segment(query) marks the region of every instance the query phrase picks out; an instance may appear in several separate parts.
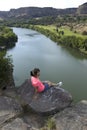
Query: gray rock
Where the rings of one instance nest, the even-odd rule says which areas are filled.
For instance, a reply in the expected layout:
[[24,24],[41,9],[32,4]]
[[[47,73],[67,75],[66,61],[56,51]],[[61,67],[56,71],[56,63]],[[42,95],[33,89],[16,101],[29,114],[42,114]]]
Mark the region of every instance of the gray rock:
[[36,129],[40,129],[45,126],[46,122],[46,121],[48,118],[48,116],[42,116],[36,113],[27,112],[29,113],[24,113],[23,117],[22,118],[26,123],[30,125],[31,128],[33,128],[33,125]]
[[[35,117],[32,118],[32,116],[27,115],[27,118],[26,115],[23,119],[23,117],[21,118],[19,117],[15,119],[11,120],[10,121],[5,123],[0,129],[1,130],[40,130],[41,126],[40,123],[42,119],[38,122],[38,125],[37,122],[37,118]],[[25,119],[24,120],[24,118],[25,118]],[[38,126],[39,126],[39,127],[38,128]]]
[[76,103],[78,104],[70,108],[67,108],[63,111],[57,114],[56,114],[55,118],[56,124],[56,129],[59,130],[87,130],[87,101],[84,100],[82,101],[78,103]]
[[72,97],[71,94],[62,88],[60,88],[56,89],[55,87],[51,87],[50,89],[45,92],[39,93],[35,93],[34,87],[32,86],[30,78],[29,80],[26,80],[21,86],[18,90],[18,94],[19,92],[21,99],[26,103],[24,104],[28,104],[28,106],[32,108],[34,111],[42,114],[51,114],[57,112],[55,111],[59,111],[65,108],[70,105],[72,101]]
[[14,99],[4,96],[0,96],[0,128],[3,124],[4,123],[9,120],[19,115],[22,111],[22,109],[18,102],[17,103]]
[[5,96],[17,99],[18,101],[18,95],[16,90],[18,89],[15,87],[13,88],[8,88],[4,90],[1,91],[1,95],[4,96]]
[[[23,119],[17,118],[16,119],[6,125],[1,128],[1,130],[30,130],[30,126],[27,124],[23,122],[25,121],[21,120]],[[33,129],[32,128],[32,130],[33,130]]]

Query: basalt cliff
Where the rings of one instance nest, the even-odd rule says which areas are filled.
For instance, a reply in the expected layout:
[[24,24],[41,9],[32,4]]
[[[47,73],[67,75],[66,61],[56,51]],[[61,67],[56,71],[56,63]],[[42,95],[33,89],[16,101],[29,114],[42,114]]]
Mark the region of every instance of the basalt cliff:
[[54,8],[50,7],[46,7],[42,8],[38,7],[23,7],[16,9],[12,9],[9,11],[0,11],[0,18],[4,20],[10,20],[14,18],[15,19],[22,18],[22,19],[37,18],[49,16],[53,16],[64,15],[87,15],[87,3],[85,3],[81,5],[77,8],[73,8],[59,9]]

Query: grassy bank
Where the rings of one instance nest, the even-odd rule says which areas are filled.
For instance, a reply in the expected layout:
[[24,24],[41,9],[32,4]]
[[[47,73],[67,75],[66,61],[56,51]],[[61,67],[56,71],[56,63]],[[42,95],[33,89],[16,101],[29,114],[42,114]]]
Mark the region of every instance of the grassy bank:
[[52,40],[63,46],[65,46],[69,47],[74,48],[85,54],[87,54],[87,35],[83,35],[79,33],[75,32],[77,31],[72,31],[69,27],[65,26],[57,27],[53,25],[44,26],[42,25],[29,25],[28,28],[30,28],[39,32],[45,35],[51,39]]

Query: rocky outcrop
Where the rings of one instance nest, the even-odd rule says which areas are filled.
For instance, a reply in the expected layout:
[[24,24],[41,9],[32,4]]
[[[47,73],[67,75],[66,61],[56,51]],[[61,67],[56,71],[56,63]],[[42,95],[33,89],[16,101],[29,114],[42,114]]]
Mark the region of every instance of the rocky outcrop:
[[30,130],[30,127],[31,129],[32,130],[33,130],[33,129],[20,118],[16,118],[16,119],[2,127],[1,130]]
[[70,108],[68,108],[61,112],[55,115],[56,125],[56,129],[59,130],[87,130],[87,101],[84,100],[80,102],[76,105]]
[[87,15],[87,2],[83,4],[78,7],[77,12],[80,16],[80,13],[82,15],[83,14]]
[[22,8],[14,9],[10,9],[12,10],[5,12],[7,11],[0,11],[0,18],[5,19],[9,19],[7,20],[11,19],[16,18],[14,19],[23,18],[27,19],[32,18],[42,17],[51,16],[55,16],[69,14],[75,14],[77,10],[77,8],[72,8],[62,9],[58,9],[50,7],[46,7],[42,8],[38,7],[20,7]]
[[28,126],[29,124],[31,128],[35,127],[37,129],[41,129],[44,125],[45,127],[46,121],[48,118],[48,116],[39,115],[39,114],[31,112],[32,111],[27,112],[25,111],[22,118],[24,122],[28,124]]
[[6,20],[4,19],[9,20],[15,19],[18,20],[18,18],[22,19],[26,20],[24,19],[35,18],[44,17],[51,16],[66,15],[70,15],[70,14],[74,15],[78,14],[81,15],[85,15],[83,14],[87,15],[87,3],[85,3],[81,5],[77,8],[73,8],[59,9],[54,8],[50,7],[46,7],[42,8],[38,7],[23,7],[16,9],[12,9],[9,11],[0,11],[0,18]]
[[18,116],[22,111],[22,108],[19,103],[14,100],[14,99],[4,96],[0,96],[0,128],[3,124],[4,123],[9,120],[13,118]]
[[[19,89],[10,88],[4,91],[3,92],[0,97],[0,130],[38,130],[42,128],[42,130],[53,130],[51,129],[58,130],[87,130],[87,101],[85,100],[84,100],[80,102],[75,105],[68,107],[70,105],[72,98],[72,97],[68,92],[61,88],[58,89],[54,88],[53,87],[46,92],[39,94],[35,95],[35,92],[33,87],[31,84],[30,80],[26,80]],[[28,109],[29,107],[33,108],[34,111],[41,113],[47,113],[51,114],[52,112],[57,110],[61,112],[57,112],[55,115],[51,116],[53,120],[52,121],[50,117],[49,121],[48,118],[49,116],[38,115],[40,114],[35,113],[29,109],[27,110],[25,106],[28,104]],[[38,104],[39,106],[39,107],[37,106]],[[41,103],[42,100],[42,105]]]
[[31,81],[32,80],[26,80],[18,90],[18,92],[20,96],[22,101],[24,101],[24,103],[28,105],[28,107],[33,109],[35,112],[43,114],[49,114],[54,113],[58,111],[60,111],[65,108],[69,106],[70,105],[72,101],[72,97],[71,94],[62,88],[51,87],[50,89],[45,92],[39,93],[35,93],[34,87],[32,86]]
[[[13,89],[8,89],[8,92],[7,93],[5,92],[2,93],[3,96],[0,96],[0,130],[36,130],[40,128],[42,127],[40,126],[43,126],[45,121],[43,120],[45,120],[44,117],[42,117],[36,114],[30,113],[32,112],[27,112],[26,108],[25,110],[25,112],[22,108],[20,104],[20,102],[17,96],[17,94],[15,90]],[[5,95],[7,96],[4,96]]]

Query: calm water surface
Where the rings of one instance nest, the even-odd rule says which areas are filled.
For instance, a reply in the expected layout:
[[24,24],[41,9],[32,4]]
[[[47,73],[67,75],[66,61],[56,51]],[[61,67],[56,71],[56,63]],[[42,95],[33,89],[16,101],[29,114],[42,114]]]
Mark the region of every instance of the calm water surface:
[[13,73],[16,86],[18,86],[22,84],[25,80],[26,79],[30,77],[30,70],[31,70],[35,67],[39,67],[41,71],[41,80],[50,80],[53,82],[57,82],[61,81],[63,82],[63,86],[62,87],[69,91],[73,96],[74,100],[77,101],[84,99],[87,99],[87,57],[83,56],[74,50],[65,48],[57,45],[56,43],[52,41],[48,38],[41,34],[35,31],[27,29],[17,28],[13,28],[13,29],[17,36],[18,34],[18,42],[17,42],[15,47],[11,49],[8,50],[7,55],[12,55],[13,62],[14,66],[14,71]]

